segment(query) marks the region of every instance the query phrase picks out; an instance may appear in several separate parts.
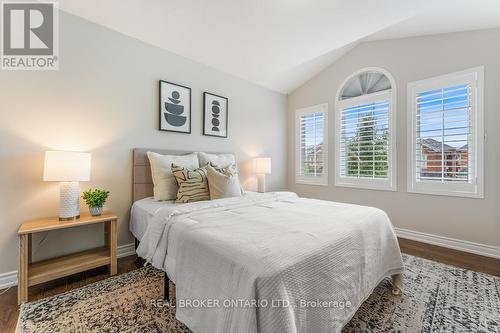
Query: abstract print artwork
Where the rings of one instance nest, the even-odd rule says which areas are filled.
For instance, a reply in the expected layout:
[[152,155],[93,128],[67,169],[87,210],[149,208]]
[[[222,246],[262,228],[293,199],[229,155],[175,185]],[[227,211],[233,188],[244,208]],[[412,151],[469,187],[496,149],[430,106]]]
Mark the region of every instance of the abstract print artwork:
[[227,138],[228,126],[228,99],[224,97],[205,92],[204,95],[204,129],[203,134],[208,136],[212,136],[221,137]]
[[191,89],[187,87],[164,81],[160,81],[160,130],[167,131],[185,133],[191,133]]

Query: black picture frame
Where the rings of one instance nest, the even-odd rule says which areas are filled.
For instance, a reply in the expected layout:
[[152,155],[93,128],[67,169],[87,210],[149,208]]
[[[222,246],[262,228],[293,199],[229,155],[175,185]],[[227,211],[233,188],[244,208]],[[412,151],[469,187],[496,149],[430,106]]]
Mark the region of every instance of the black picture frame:
[[[159,80],[159,130],[162,131],[170,132],[187,134],[191,134],[192,122],[192,101],[191,88],[186,86],[171,82],[163,80]],[[182,90],[189,95],[187,99],[189,102],[189,109],[187,114],[185,110],[177,114],[178,110],[174,111],[177,113],[171,113],[167,108],[163,92],[163,89],[168,87],[173,88],[177,87]],[[186,124],[179,126],[174,125],[166,121],[169,117],[172,123],[178,122],[182,122],[182,117],[186,117]],[[174,127],[186,127],[189,129],[180,129],[178,130]],[[171,101],[175,100],[173,93],[171,98],[167,98]],[[167,103],[174,106],[178,104],[172,103]],[[185,95],[182,99],[186,99]]]
[[[203,135],[208,136],[223,138],[228,138],[228,124],[229,106],[229,102],[227,97],[222,96],[218,95],[208,92],[204,92],[203,95]],[[208,117],[211,117],[213,122],[214,116],[213,111],[207,109],[208,105],[207,104],[207,99],[211,97],[216,97],[211,100],[221,100],[225,101],[225,107],[223,111],[224,112],[223,117],[225,122],[221,122],[217,125],[213,124],[208,126],[209,127],[213,127],[207,129],[207,125],[206,121],[208,120]],[[218,135],[216,131],[212,130],[213,128],[218,127],[222,125],[224,125],[223,134]],[[213,104],[212,107],[216,107]],[[209,114],[211,115],[207,115],[207,111]]]

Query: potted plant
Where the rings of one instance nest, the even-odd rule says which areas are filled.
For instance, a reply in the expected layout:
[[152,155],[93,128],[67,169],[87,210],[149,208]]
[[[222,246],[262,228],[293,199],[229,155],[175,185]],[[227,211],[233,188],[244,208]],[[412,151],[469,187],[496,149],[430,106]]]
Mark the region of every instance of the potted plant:
[[89,210],[92,216],[98,216],[102,215],[104,205],[109,195],[109,191],[97,189],[94,190],[90,189],[84,192],[82,197],[85,201],[88,206],[89,206]]

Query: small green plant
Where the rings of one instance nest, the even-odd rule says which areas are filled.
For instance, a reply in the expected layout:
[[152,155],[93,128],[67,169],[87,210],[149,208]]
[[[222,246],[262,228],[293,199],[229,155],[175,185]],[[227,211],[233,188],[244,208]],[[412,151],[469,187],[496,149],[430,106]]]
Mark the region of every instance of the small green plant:
[[109,195],[109,191],[102,190],[96,189],[94,190],[90,189],[87,191],[83,192],[82,198],[85,200],[86,204],[90,207],[103,207]]

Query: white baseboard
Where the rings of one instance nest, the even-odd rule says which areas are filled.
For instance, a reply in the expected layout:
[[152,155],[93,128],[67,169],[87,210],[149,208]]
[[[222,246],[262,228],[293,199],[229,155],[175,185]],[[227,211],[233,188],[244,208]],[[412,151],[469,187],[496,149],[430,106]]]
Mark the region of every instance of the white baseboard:
[[[0,289],[11,287],[17,285],[17,271],[18,270],[4,273],[0,273]],[[135,254],[135,244],[133,243],[122,245],[117,247],[117,257],[119,258],[129,256]]]
[[117,247],[117,257],[119,258],[137,254],[136,253],[135,248],[135,244],[133,243],[128,244],[122,245]]
[[418,241],[424,243],[440,246],[457,250],[489,257],[500,259],[500,247],[476,243],[468,241],[455,239],[411,230],[399,228],[394,228],[398,237]]
[[6,288],[17,285],[17,271],[10,271],[12,272],[8,272],[0,274],[0,289]]

